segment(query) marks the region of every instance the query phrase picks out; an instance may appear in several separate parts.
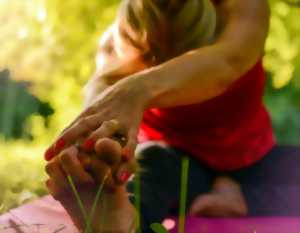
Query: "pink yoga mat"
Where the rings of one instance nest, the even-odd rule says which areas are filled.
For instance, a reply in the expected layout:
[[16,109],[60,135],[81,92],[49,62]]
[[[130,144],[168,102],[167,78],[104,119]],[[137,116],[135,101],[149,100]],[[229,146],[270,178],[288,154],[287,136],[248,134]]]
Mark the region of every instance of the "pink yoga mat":
[[[49,196],[45,197],[12,210],[7,214],[0,216],[0,232],[5,233],[77,233],[77,232],[70,219],[60,204]],[[268,218],[264,217],[260,218],[223,219],[193,218],[189,217],[186,220],[186,229],[185,233],[300,233],[300,218],[283,218],[279,217],[273,218]],[[171,218],[164,221],[164,224],[169,228],[171,233],[177,233],[177,225],[176,218]]]
[[[30,203],[21,206],[1,216],[0,217],[0,224],[1,228],[6,227],[1,233],[38,233],[53,233],[57,230],[57,233],[76,233],[78,232],[71,222],[71,220],[60,204],[60,203],[56,201],[50,196],[46,196]],[[18,227],[14,225],[23,225]],[[8,227],[14,227],[12,228],[6,228]]]
[[[274,218],[266,218],[254,218],[232,219],[216,219],[194,218],[187,218],[186,223],[186,233],[300,233],[300,218],[282,218],[278,217]],[[169,231],[172,233],[177,233],[177,222],[175,222],[175,225],[172,230]]]

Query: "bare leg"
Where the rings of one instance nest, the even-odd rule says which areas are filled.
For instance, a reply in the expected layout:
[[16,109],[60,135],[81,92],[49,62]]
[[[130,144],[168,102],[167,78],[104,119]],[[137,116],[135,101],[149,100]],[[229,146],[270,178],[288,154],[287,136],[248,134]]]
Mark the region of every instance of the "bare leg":
[[190,209],[190,214],[195,216],[196,215],[211,217],[232,217],[245,216],[247,213],[247,206],[240,188],[239,184],[235,182],[231,179],[227,177],[218,177],[215,181],[212,188],[212,192],[198,196],[193,203]]

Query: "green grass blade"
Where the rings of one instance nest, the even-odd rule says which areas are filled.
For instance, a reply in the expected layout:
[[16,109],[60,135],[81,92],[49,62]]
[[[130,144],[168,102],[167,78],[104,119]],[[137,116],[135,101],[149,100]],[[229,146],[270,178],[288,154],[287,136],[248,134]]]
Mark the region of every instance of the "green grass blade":
[[140,225],[140,221],[141,205],[141,186],[140,173],[138,170],[135,174],[134,194],[135,196],[135,206],[137,213],[136,219],[137,225],[137,233],[141,233]]
[[164,226],[158,223],[152,223],[150,226],[151,229],[156,233],[169,233]]
[[95,199],[93,203],[91,211],[89,216],[88,217],[86,225],[88,226],[90,225],[95,213],[97,206],[98,203],[100,199],[105,183],[109,175],[109,173],[107,173],[104,178],[102,183],[100,185],[97,191]]
[[79,207],[84,219],[85,223],[89,225],[86,226],[88,230],[87,233],[92,233],[91,227],[88,223],[88,216],[84,207],[83,203],[77,190],[73,181],[72,177],[69,175],[68,174],[67,178],[73,192],[75,196],[76,201],[78,205],[78,207]]
[[187,194],[188,180],[189,164],[189,160],[187,157],[183,157],[182,163],[181,180],[180,200],[179,216],[178,233],[184,233],[185,229],[185,225],[186,209],[186,202]]

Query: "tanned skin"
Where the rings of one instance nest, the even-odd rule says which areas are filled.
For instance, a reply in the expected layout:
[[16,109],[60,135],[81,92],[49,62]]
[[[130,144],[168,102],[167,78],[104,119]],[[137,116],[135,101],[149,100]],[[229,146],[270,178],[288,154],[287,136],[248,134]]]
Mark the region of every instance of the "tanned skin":
[[[67,174],[75,177],[90,177],[85,180],[75,179],[81,186],[92,181],[98,183],[104,176],[100,169],[95,170],[93,174],[98,174],[96,181],[85,169],[79,169],[78,160],[79,153],[71,146],[84,135],[92,135],[98,146],[100,141],[111,136],[102,125],[112,119],[116,119],[117,125],[113,129],[127,136],[127,143],[123,148],[131,157],[128,162],[119,162],[117,168],[103,159],[100,147],[95,148],[97,156],[93,159],[111,170],[113,178],[117,183],[119,170],[129,170],[134,159],[133,154],[137,143],[136,139],[139,126],[144,110],[151,107],[171,107],[203,102],[224,93],[228,88],[232,84],[255,64],[263,54],[265,41],[268,33],[269,19],[269,9],[267,0],[223,0],[217,9],[220,20],[219,25],[220,34],[213,45],[193,50],[157,66],[147,69],[147,63],[134,48],[124,41],[123,48],[128,49],[128,57],[120,54],[114,44],[112,35],[108,34],[107,39],[101,46],[99,53],[102,63],[95,75],[86,86],[86,103],[85,108],[78,118],[58,137],[64,140],[63,146],[51,156],[59,155],[61,159],[52,158],[50,162],[55,169],[48,169],[49,179],[47,183],[49,190],[66,208],[73,219],[79,219],[76,223],[79,227],[83,225],[77,211],[72,211],[64,201],[63,195],[56,195],[56,193],[66,193],[70,192],[66,185],[55,184]],[[125,183],[116,185],[118,191],[114,194],[106,195],[101,200],[109,203],[113,201],[123,206],[117,209],[111,204],[105,212],[98,208],[96,215],[101,216],[108,214],[112,220],[107,222],[100,228],[95,221],[93,227],[96,233],[104,233],[103,229],[113,232],[128,232],[128,225],[129,219],[134,219],[133,207],[127,199],[127,194],[124,187]],[[113,156],[120,157],[122,152],[109,152]],[[114,67],[112,71],[107,71],[106,67]],[[106,141],[102,146],[114,140],[106,139]],[[118,146],[110,144],[111,148]],[[68,160],[68,170],[65,164]],[[85,190],[82,190],[82,195],[85,195]],[[87,199],[84,204],[89,205]],[[63,157],[70,158],[64,161]],[[114,226],[118,223],[118,229]],[[56,146],[55,142],[51,147]]]

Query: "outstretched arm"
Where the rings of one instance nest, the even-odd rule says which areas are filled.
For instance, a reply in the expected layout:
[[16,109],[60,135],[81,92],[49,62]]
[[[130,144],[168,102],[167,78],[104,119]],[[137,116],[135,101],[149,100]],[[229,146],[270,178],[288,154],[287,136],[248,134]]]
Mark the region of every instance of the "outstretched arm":
[[263,54],[265,41],[268,33],[269,17],[269,9],[267,0],[223,0],[218,10],[223,22],[221,34],[213,45],[196,49],[153,68],[149,69],[128,77],[126,80],[120,82],[127,82],[132,85],[142,87],[148,95],[149,103],[149,107],[169,107],[188,104],[199,103],[219,95],[226,91],[228,87],[255,64]]
[[[82,135],[89,135],[88,142],[97,140],[103,133],[101,127],[102,122],[113,119],[119,122],[122,133],[128,140],[124,149],[133,154],[137,141],[137,134],[144,110],[150,107],[168,107],[200,103],[223,93],[243,74],[249,70],[259,59],[263,54],[264,43],[268,32],[269,16],[269,10],[267,0],[224,0],[219,9],[219,13],[223,18],[223,28],[218,39],[213,45],[197,49],[170,60],[158,66],[144,70],[145,66],[134,51],[126,50],[126,55],[117,50],[112,53],[118,59],[112,59],[107,67],[116,66],[115,70],[107,72],[111,75],[103,73],[94,77],[88,85],[90,95],[87,99],[86,109],[80,115],[60,136],[58,141],[49,148],[55,148],[55,152],[60,151],[54,146],[58,144],[69,145]],[[46,153],[47,158],[54,156],[50,149],[50,153]],[[56,143],[63,139],[64,143]],[[138,69],[143,71],[135,73]]]
[[88,82],[84,89],[84,107],[86,108],[92,104],[96,101],[98,95],[106,89],[114,84],[120,80],[132,74],[147,68],[142,59],[141,58],[140,51],[128,44],[128,42],[124,40],[119,37],[118,26],[115,22],[110,27],[102,36],[99,44],[99,48],[96,59],[96,72]]

